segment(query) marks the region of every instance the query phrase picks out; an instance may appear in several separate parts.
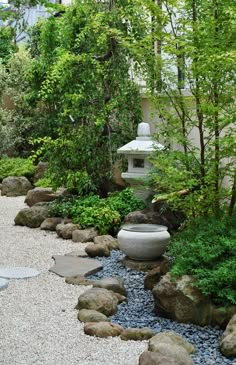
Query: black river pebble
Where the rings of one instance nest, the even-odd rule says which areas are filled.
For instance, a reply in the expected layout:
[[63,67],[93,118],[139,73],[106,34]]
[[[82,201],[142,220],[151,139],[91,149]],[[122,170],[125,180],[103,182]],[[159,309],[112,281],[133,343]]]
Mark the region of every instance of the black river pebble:
[[112,322],[119,324],[125,328],[130,327],[147,327],[151,328],[157,332],[168,330],[172,330],[181,335],[196,347],[197,351],[192,357],[194,361],[195,365],[236,365],[236,359],[229,359],[223,356],[219,350],[219,339],[222,334],[222,330],[216,327],[209,327],[211,326],[202,327],[190,324],[181,324],[169,319],[162,318],[157,316],[154,311],[154,300],[151,291],[144,290],[144,281],[145,273],[136,271],[123,266],[121,259],[125,256],[119,251],[113,250],[111,256],[107,258],[103,257],[97,257],[98,260],[102,261],[103,266],[103,270],[94,275],[89,278],[98,279],[110,276],[114,277],[117,276],[124,278],[125,282],[125,286],[128,294],[128,303],[124,302],[120,305],[117,313],[111,317]]

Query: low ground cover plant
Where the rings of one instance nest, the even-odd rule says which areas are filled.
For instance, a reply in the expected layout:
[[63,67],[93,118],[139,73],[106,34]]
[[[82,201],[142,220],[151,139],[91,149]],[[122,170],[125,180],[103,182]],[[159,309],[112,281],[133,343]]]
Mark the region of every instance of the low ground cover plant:
[[25,159],[17,157],[18,158],[1,158],[0,161],[0,181],[2,181],[5,177],[12,176],[24,176],[28,178],[32,178],[35,172],[35,167],[30,159]]
[[236,304],[236,273],[234,269],[236,266],[236,213],[232,216],[223,216],[220,218],[201,218],[197,219],[188,225],[183,231],[176,234],[171,241],[169,251],[169,253],[173,259],[172,273],[175,278],[185,274],[193,276],[196,280],[195,284],[205,296],[209,296],[214,303],[223,305],[232,304]]
[[91,195],[79,198],[74,196],[69,198],[62,197],[58,199],[50,204],[50,216],[58,216],[72,218],[73,222],[80,224],[82,228],[93,227],[97,228],[100,233],[103,234],[109,233],[113,234],[117,233],[120,225],[127,214],[135,210],[144,208],[145,204],[134,196],[133,191],[127,188],[122,191],[110,194],[107,198],[101,198],[97,195]]

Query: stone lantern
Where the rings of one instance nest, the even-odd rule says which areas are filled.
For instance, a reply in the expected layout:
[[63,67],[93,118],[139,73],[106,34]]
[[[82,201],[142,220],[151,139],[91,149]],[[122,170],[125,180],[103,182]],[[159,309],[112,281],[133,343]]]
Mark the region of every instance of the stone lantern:
[[148,161],[147,157],[155,150],[159,149],[160,150],[164,148],[164,146],[157,142],[153,141],[151,136],[150,127],[148,123],[143,122],[138,125],[137,135],[136,139],[123,146],[117,150],[117,153],[126,155],[128,159],[128,171],[121,174],[122,177],[134,190],[135,195],[142,200],[146,200],[151,193],[150,189],[146,188],[142,185],[142,179],[146,177],[152,166],[152,164]]

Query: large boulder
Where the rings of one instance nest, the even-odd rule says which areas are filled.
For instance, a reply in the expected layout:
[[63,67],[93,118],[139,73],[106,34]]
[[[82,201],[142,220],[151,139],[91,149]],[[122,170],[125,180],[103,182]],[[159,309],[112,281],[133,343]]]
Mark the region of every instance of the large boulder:
[[94,310],[84,309],[83,309],[78,312],[78,319],[82,322],[108,322],[109,320],[104,314]]
[[93,241],[93,240],[98,234],[97,230],[94,228],[90,228],[81,230],[79,229],[74,231],[72,235],[72,238],[73,242],[79,242],[84,243]]
[[40,227],[41,224],[45,219],[48,215],[48,207],[46,206],[34,206],[30,208],[25,208],[19,211],[19,212],[15,218],[15,224],[17,225],[26,226],[31,228],[35,228]]
[[106,316],[110,316],[116,313],[117,312],[117,308],[118,300],[114,294],[110,291],[106,289],[98,288],[93,288],[88,290],[79,297],[78,302],[76,309],[90,309],[98,311],[106,315]]
[[60,194],[56,192],[53,191],[52,188],[47,188],[37,187],[33,189],[28,191],[27,194],[25,201],[26,204],[30,207],[39,202],[49,202],[55,200]]
[[130,328],[124,329],[124,330],[121,335],[121,339],[126,341],[131,340],[137,341],[148,340],[154,336],[155,334],[155,333],[152,329],[145,327],[143,328]]
[[85,323],[84,330],[85,334],[92,336],[100,337],[101,338],[114,337],[118,336],[122,333],[123,329],[120,325],[111,323],[109,322],[87,322],[89,323]]
[[236,313],[231,319],[228,324],[226,328],[220,341],[220,349],[224,356],[229,357],[236,357]]
[[173,280],[170,273],[167,273],[154,287],[152,292],[155,300],[155,308],[157,313],[162,316],[173,319],[179,322],[196,324],[201,326],[210,325],[218,325],[224,328],[232,316],[232,315],[236,313],[236,306],[232,306],[225,310],[221,307],[217,307],[194,286],[195,281],[191,276],[185,275],[181,276],[178,280]]
[[148,351],[144,351],[141,355],[139,359],[139,365],[180,365],[180,362],[175,359],[168,356],[165,356],[159,353],[156,353]]
[[4,179],[3,178],[2,184],[1,195],[5,195],[8,197],[13,197],[26,195],[29,190],[33,187],[29,180],[26,177],[22,176],[20,177],[10,176]]

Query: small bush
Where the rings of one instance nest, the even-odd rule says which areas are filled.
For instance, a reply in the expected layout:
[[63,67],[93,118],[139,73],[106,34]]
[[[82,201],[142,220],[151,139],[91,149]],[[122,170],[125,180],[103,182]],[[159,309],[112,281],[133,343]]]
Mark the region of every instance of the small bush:
[[42,187],[46,188],[49,187],[53,187],[53,184],[50,178],[51,177],[43,177],[41,178],[34,183],[35,186],[38,187]]
[[24,176],[28,178],[31,178],[34,174],[35,170],[35,166],[33,164],[29,159],[15,158],[3,158],[1,159],[0,160],[0,181],[2,181],[5,177],[12,176]]
[[98,208],[90,207],[85,208],[78,219],[75,220],[78,221],[82,228],[93,227],[95,227],[100,233],[101,234],[111,233],[112,234],[116,233],[121,223],[121,218],[119,212],[111,209],[110,207],[104,207],[99,207]]
[[101,234],[110,233],[114,234],[117,232],[120,225],[125,216],[132,211],[144,208],[145,204],[135,197],[131,189],[126,189],[121,192],[112,194],[106,198],[101,199],[98,195],[92,195],[82,198],[75,197],[69,198],[60,198],[50,204],[50,216],[59,216],[72,218],[75,223],[79,223],[83,228],[96,227]]
[[219,304],[236,304],[236,272],[234,269],[236,266],[236,216],[231,217],[223,217],[218,219],[212,218],[205,218],[197,219],[181,232],[177,233],[172,240],[169,249],[169,253],[173,258],[173,262],[172,273],[176,278],[184,274],[190,275],[197,279],[196,285],[204,295],[209,296],[214,303]]

